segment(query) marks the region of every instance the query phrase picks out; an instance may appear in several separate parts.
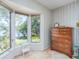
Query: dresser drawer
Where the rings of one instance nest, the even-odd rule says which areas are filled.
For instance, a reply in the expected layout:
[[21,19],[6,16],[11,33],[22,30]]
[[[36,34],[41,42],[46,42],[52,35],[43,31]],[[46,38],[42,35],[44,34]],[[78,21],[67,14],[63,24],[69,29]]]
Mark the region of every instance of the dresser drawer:
[[72,44],[71,40],[65,39],[65,42],[64,43],[69,45],[73,45]]
[[57,34],[66,35],[71,35],[73,33],[69,32],[60,32]]
[[65,44],[65,49],[71,50],[72,47],[67,44]]
[[65,49],[65,53],[71,55],[72,53],[72,51],[68,49]]
[[52,49],[63,53],[69,56],[70,58],[72,55],[72,48],[71,50],[72,46],[72,28],[66,27],[64,28],[53,28],[51,32],[52,42],[52,46],[51,44]]
[[71,29],[65,28],[61,28],[60,27],[59,32],[71,32],[73,30]]
[[53,37],[61,38],[72,39],[72,35],[66,35],[58,34],[54,33],[56,34],[51,34],[52,38]]

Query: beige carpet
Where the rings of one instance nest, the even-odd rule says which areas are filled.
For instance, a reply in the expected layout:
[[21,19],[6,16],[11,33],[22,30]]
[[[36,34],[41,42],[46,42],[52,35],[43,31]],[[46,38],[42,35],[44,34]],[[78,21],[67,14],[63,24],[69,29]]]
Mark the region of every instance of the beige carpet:
[[48,50],[46,51],[32,51],[28,53],[23,56],[19,56],[14,58],[15,59],[72,59],[67,56],[63,54],[59,53],[55,51]]

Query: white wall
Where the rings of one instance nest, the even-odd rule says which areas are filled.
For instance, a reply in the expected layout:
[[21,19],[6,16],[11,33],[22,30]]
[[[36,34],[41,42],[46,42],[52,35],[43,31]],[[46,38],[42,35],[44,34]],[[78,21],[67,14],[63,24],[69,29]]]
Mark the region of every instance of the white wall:
[[66,25],[67,26],[76,27],[76,22],[79,21],[79,1],[72,3],[64,6],[56,9],[54,11],[53,9],[52,16],[52,25],[55,25],[53,24],[57,22],[61,25]]
[[79,46],[79,34],[78,36],[79,32],[79,28],[76,27],[76,22],[79,22],[79,1],[76,1],[76,2],[63,6],[59,8],[53,10],[52,13],[52,25],[53,27],[55,23],[59,23],[60,25],[65,26],[73,27],[74,28],[73,31],[73,36],[74,34],[73,38],[74,42],[73,40],[74,44],[75,45]]

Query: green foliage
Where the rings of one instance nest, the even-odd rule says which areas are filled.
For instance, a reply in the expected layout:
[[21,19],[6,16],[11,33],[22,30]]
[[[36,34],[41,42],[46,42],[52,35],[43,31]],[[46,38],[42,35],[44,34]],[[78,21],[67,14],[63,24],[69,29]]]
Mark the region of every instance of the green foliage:
[[32,16],[32,35],[39,35],[40,31],[40,17],[38,16]]
[[0,7],[0,53],[4,52],[6,50],[10,47],[10,43],[9,34],[9,11],[5,8],[1,6]]
[[40,16],[32,16],[32,42],[40,42]]
[[20,37],[26,39],[27,37],[26,38],[27,32],[27,23],[25,22],[21,24],[18,26],[18,31],[22,33],[23,37]]
[[27,17],[23,15],[16,14],[16,26],[18,35],[17,39],[18,39],[22,40],[20,39],[24,40],[27,39]]
[[21,39],[17,39],[16,41],[16,45],[20,45],[26,42],[28,40]]

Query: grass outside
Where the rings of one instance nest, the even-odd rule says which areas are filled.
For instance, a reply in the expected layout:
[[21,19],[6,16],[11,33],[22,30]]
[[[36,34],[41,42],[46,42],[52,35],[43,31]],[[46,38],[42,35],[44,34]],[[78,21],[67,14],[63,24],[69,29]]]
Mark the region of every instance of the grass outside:
[[[24,39],[17,39],[16,41],[16,45],[20,45],[24,43],[27,43],[28,39],[22,40]],[[38,42],[36,43],[40,42],[40,40],[39,36],[32,36],[32,42]]]
[[4,52],[6,49],[1,49],[0,47],[0,54]]
[[39,36],[32,36],[32,42],[40,42],[40,40]]
[[[9,43],[8,45],[9,41],[4,40],[4,44],[6,45],[2,45],[6,48],[0,48],[0,53],[2,53],[7,50],[8,46],[9,48]],[[16,41],[16,45],[21,45],[25,43],[27,43],[28,39],[22,40],[24,39],[17,39]],[[32,42],[36,42],[36,43],[40,42],[40,40],[39,36],[32,36]]]
[[0,54],[7,50],[9,47],[10,49],[10,42],[7,38],[2,41],[0,41]]
[[22,44],[27,42],[29,40],[25,39],[27,40],[20,39],[16,39],[16,45],[22,45]]

